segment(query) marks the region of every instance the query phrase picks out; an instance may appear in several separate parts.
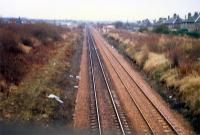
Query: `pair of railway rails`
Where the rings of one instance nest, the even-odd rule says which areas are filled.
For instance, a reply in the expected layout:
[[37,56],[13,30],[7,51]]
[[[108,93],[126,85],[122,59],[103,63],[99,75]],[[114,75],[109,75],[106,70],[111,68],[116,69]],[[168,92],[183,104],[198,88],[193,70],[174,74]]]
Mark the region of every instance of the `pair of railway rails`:
[[[116,125],[116,134],[128,135],[129,134],[134,134],[130,129],[123,111],[117,98],[114,90],[112,90],[110,84],[108,76],[107,77],[106,72],[104,64],[101,59],[101,57],[99,53],[99,50],[101,48],[105,55],[109,61],[124,87],[125,87],[126,91],[130,97],[148,128],[146,134],[152,134],[154,135],[158,133],[151,127],[151,124],[147,119],[145,114],[138,103],[132,95],[128,89],[129,89],[121,77],[119,71],[115,69],[114,65],[113,60],[125,71],[135,84],[138,89],[141,93],[146,99],[153,108],[155,113],[157,113],[157,117],[160,117],[161,120],[164,121],[167,126],[169,132],[165,134],[174,134],[178,135],[182,134],[180,130],[169,120],[167,116],[165,116],[159,108],[152,101],[144,91],[142,87],[137,83],[128,71],[119,61],[110,49],[106,45],[102,47],[102,46],[98,49],[95,41],[89,27],[86,27],[87,37],[87,42],[89,49],[89,68],[92,87],[91,85],[90,104],[92,105],[90,106],[91,116],[91,128],[94,132],[94,134],[98,134],[100,135],[104,134],[102,127],[101,118],[100,107],[98,97],[98,92],[97,92],[95,76],[94,69],[95,68],[94,63],[97,62],[102,75],[106,88],[108,94],[110,98],[112,108],[114,113],[114,117]],[[98,40],[105,44],[105,43],[106,42],[101,39]]]

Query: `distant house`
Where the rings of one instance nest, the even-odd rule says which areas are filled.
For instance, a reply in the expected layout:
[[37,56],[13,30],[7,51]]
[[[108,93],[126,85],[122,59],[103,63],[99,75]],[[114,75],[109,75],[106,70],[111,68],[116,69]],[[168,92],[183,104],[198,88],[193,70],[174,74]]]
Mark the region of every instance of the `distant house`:
[[183,21],[179,16],[179,15],[174,14],[174,16],[172,18],[168,17],[169,18],[165,21],[164,25],[165,24],[169,27],[167,28],[174,30],[172,29],[177,29],[181,28],[181,25]]
[[191,13],[188,13],[188,15],[187,19],[184,20],[181,26],[181,28],[184,28],[189,30],[190,31],[200,31],[200,13],[197,12],[196,11],[192,17]]
[[115,26],[110,24],[108,25],[103,26],[103,32],[106,33],[110,31],[111,30],[115,29]]
[[146,27],[151,26],[151,21],[150,23],[149,19],[146,19],[141,21],[140,20],[139,25],[142,27]]
[[195,21],[195,31],[196,31],[200,32],[200,12],[199,15],[197,19]]
[[121,28],[133,31],[138,31],[142,29],[147,29],[150,31],[154,30],[152,29],[154,28],[161,25],[166,25],[171,31],[175,31],[179,29],[186,29],[189,31],[195,31],[200,32],[200,13],[196,12],[195,12],[193,16],[192,15],[190,12],[186,18],[185,16],[185,19],[180,18],[176,13],[171,17],[169,16],[166,18],[159,18],[159,20],[153,20],[152,22],[148,19],[142,20],[142,21],[140,20],[134,23],[128,23],[128,22],[124,24],[121,22],[114,23],[118,26],[120,26],[121,27],[116,27],[116,25],[108,25],[108,24],[104,26],[103,27],[104,32],[108,32],[109,30],[117,28]]
[[154,29],[153,28],[153,27],[152,23],[148,20],[150,19],[144,19],[146,20],[138,21],[138,24],[140,28],[144,28],[150,30]]
[[[160,25],[164,24],[167,20],[167,18],[158,18],[160,19],[156,22],[155,20],[154,23],[156,25]],[[168,18],[169,20],[169,17]]]

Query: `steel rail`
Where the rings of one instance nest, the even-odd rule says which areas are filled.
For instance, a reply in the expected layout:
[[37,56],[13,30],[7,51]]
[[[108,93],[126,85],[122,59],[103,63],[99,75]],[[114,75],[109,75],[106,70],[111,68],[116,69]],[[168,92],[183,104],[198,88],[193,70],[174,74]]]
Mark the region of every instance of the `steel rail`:
[[90,64],[92,77],[92,81],[94,94],[95,102],[96,111],[97,119],[98,127],[99,135],[102,135],[101,125],[100,121],[100,117],[98,103],[97,96],[96,87],[94,73],[94,66],[93,68],[94,65],[93,64],[91,51],[91,47],[89,39],[88,35],[89,37],[89,31],[86,33],[88,33],[87,40],[89,47],[89,52]]
[[123,135],[125,135],[125,131],[121,120],[119,114],[119,113],[116,106],[113,96],[111,91],[110,86],[108,82],[107,78],[105,74],[105,71],[103,67],[103,64],[97,51],[97,49],[93,38],[91,34],[90,35],[91,39],[94,46],[96,55],[98,59],[99,65],[100,63],[101,70],[103,74],[105,83],[106,83],[107,89],[109,93],[112,103],[115,113],[117,117],[118,123],[119,121],[120,129]]

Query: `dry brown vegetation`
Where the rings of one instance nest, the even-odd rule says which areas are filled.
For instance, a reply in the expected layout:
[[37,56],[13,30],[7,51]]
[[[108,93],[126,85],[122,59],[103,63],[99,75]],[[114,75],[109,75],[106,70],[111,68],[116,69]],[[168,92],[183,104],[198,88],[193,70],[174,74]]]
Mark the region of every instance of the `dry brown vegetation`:
[[[40,24],[26,24],[22,25],[12,24],[1,24],[0,27],[0,70],[1,82],[3,78],[9,86],[10,83],[18,84],[29,71],[32,64],[35,63],[43,63],[45,60],[45,55],[47,55],[49,50],[53,48],[52,44],[56,41],[60,41],[61,39],[60,35],[63,31],[63,29],[49,24],[42,23]],[[3,90],[3,88],[0,89]]]
[[176,90],[181,101],[187,104],[195,115],[200,115],[200,97],[199,99],[200,91],[200,40],[192,38],[186,37],[181,37],[169,35],[165,35],[152,33],[133,33],[121,30],[113,30],[106,34],[106,36],[110,43],[115,46],[118,50],[122,52],[136,62],[146,73],[150,75],[157,80],[165,83],[169,89]]
[[[48,24],[37,24],[17,25],[12,24],[8,25],[2,25],[0,29],[0,86],[1,90],[0,95],[0,120],[27,122],[37,122],[47,124],[57,121],[66,125],[72,121],[72,116],[74,108],[74,104],[76,95],[76,91],[71,90],[72,85],[69,79],[69,71],[71,68],[71,63],[70,61],[72,56],[75,52],[76,47],[81,44],[81,35],[82,29],[78,28],[74,31]],[[47,96],[52,93],[60,97],[64,102],[63,106],[55,100],[47,98]]]

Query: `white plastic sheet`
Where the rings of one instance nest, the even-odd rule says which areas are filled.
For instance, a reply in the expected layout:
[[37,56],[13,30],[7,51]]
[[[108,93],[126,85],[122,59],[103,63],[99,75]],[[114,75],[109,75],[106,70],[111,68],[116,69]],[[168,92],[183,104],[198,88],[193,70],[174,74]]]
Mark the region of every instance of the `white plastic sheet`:
[[60,103],[63,104],[63,101],[59,99],[61,98],[53,94],[51,94],[47,97],[53,99],[54,99]]

